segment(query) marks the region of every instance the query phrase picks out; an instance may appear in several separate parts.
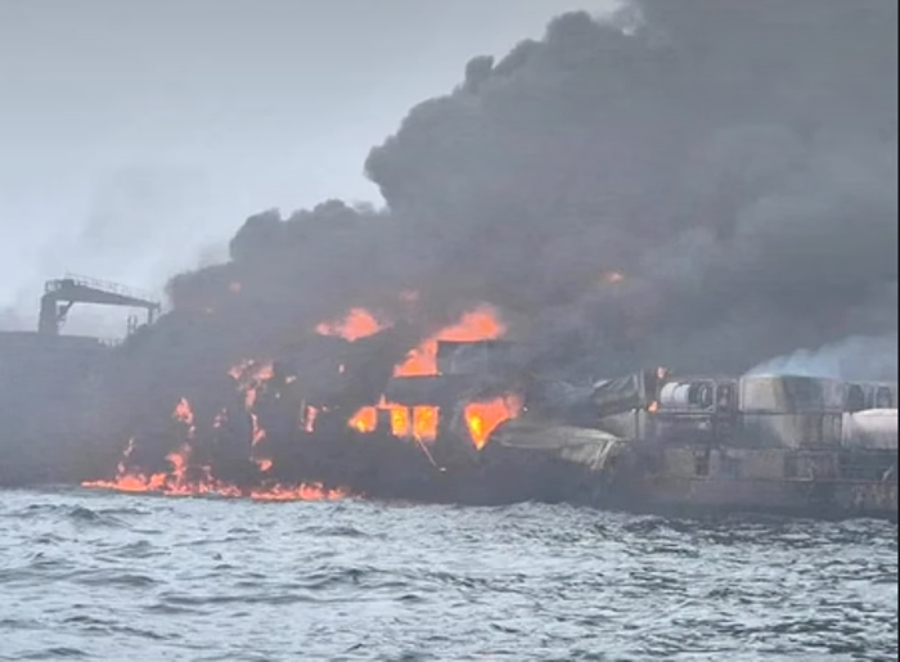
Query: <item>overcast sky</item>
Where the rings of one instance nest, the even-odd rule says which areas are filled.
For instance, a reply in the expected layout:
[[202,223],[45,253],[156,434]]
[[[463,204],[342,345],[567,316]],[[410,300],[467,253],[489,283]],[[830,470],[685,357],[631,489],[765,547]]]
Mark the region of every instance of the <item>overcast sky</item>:
[[[146,288],[159,288],[171,274],[217,256],[248,214],[274,206],[286,212],[329,198],[379,201],[378,193],[361,172],[368,150],[396,129],[409,107],[422,100],[448,91],[461,80],[465,63],[476,54],[502,55],[523,37],[540,37],[549,18],[572,8],[599,12],[611,7],[611,0],[199,0],[0,0],[0,312],[0,327],[15,324],[9,308],[19,311],[18,324],[33,325],[42,281],[72,272]],[[110,319],[73,311],[69,331]]]

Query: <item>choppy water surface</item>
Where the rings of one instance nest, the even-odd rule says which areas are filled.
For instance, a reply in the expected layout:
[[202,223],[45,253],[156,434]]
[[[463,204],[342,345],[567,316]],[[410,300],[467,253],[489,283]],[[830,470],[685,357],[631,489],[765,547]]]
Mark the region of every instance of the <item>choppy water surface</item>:
[[492,509],[389,505],[354,501],[335,503],[263,503],[74,492],[0,492],[0,660],[313,660],[746,659],[897,659],[897,525],[870,521],[835,523],[733,519],[705,522],[638,517],[532,504]]

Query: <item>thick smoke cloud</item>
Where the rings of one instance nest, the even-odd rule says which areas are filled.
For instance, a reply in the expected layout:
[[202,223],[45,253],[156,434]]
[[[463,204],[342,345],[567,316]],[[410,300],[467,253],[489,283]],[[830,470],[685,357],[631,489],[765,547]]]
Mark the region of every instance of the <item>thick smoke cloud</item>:
[[[416,340],[479,301],[498,305],[520,345],[515,356],[527,368],[561,371],[575,381],[660,363],[679,370],[741,373],[772,357],[854,338],[881,338],[854,347],[877,354],[897,348],[897,4],[892,0],[757,0],[642,0],[607,21],[574,12],[553,20],[542,41],[524,41],[499,61],[479,56],[468,64],[458,89],[412,108],[396,134],[371,151],[364,167],[387,201],[386,209],[354,208],[334,200],[283,219],[273,210],[250,218],[231,241],[229,263],[178,276],[169,285],[175,312],[142,342],[167,346],[176,326],[184,343],[203,345],[191,357],[230,360],[250,354],[274,355],[327,319],[357,305],[409,324],[396,328],[388,357],[401,356]],[[399,294],[412,289],[420,294],[411,312]]]

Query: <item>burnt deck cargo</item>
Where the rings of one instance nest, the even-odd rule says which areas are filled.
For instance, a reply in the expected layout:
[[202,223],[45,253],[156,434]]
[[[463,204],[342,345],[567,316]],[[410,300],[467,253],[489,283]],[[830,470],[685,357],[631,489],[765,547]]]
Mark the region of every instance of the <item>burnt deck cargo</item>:
[[[593,485],[585,497],[594,504],[657,512],[752,511],[826,517],[861,517],[897,518],[897,409],[847,412],[847,388],[837,381],[790,376],[758,376],[730,379],[667,380],[650,371],[620,379],[601,382],[594,386],[595,419],[592,427],[605,435],[592,438],[557,421],[532,415],[506,423],[495,435],[496,445],[510,455],[539,452],[572,462],[574,474],[593,475]],[[855,423],[845,430],[845,420]]]
[[[438,375],[390,379],[392,364],[382,359],[377,336],[358,343],[318,335],[299,344],[274,363],[271,398],[263,395],[257,411],[271,433],[267,451],[286,460],[278,470],[285,480],[353,477],[372,497],[477,503],[506,503],[525,500],[562,501],[641,511],[758,511],[816,515],[897,517],[897,384],[853,383],[790,376],[674,377],[656,369],[585,385],[510,373],[509,342],[438,343]],[[189,398],[201,421],[210,421],[232,400],[242,412],[243,400],[229,376],[182,369],[188,349],[178,347],[178,325],[161,320],[157,327],[140,329],[119,349],[92,339],[59,335],[59,326],[74,301],[145,306],[150,322],[159,306],[115,288],[93,287],[83,278],[50,283],[42,303],[41,333],[0,333],[0,486],[77,482],[109,475],[134,428],[160,439],[158,458],[145,448],[147,466],[165,470],[166,443],[171,443],[171,405],[181,397]],[[372,405],[380,398],[406,408],[426,407],[436,416],[436,441],[394,436],[389,412],[379,411],[378,430],[364,440],[346,425],[360,403]],[[526,403],[520,416],[498,426],[484,450],[475,449],[463,419],[466,403],[495,395],[511,384]],[[249,420],[230,422],[232,438],[197,452],[237,456],[235,477],[256,480],[256,467],[248,462]],[[301,430],[311,421],[297,419],[301,406],[319,408],[314,434]],[[286,380],[287,373],[324,375],[314,384]],[[157,343],[151,353],[142,349],[149,340]],[[197,361],[213,370],[219,363]]]

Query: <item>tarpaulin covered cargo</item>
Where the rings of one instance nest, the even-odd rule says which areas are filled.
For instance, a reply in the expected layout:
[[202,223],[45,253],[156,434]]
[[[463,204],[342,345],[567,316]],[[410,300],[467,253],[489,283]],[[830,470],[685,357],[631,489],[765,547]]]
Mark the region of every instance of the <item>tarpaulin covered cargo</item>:
[[515,419],[502,424],[492,435],[491,444],[497,444],[516,449],[544,453],[566,461],[581,465],[592,471],[599,472],[607,468],[609,460],[625,447],[627,442],[612,435],[599,430],[565,425],[556,425],[548,422],[524,419]]
[[568,424],[586,426],[596,426],[598,417],[592,399],[593,389],[589,386],[579,386],[558,380],[534,379],[526,383],[523,390],[524,402],[528,411],[546,420],[564,421]]

